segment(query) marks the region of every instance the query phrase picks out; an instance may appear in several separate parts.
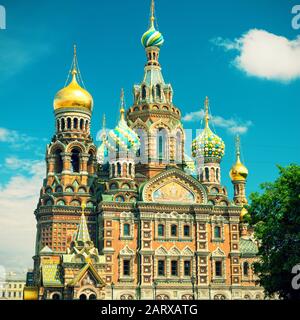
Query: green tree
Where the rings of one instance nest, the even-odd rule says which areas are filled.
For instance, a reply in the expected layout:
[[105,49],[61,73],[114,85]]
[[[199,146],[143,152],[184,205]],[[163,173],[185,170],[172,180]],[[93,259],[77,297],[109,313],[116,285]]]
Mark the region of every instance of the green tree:
[[281,299],[300,299],[300,289],[296,290],[292,288],[292,280],[295,274],[292,274],[292,269],[295,265],[300,264],[300,165],[291,164],[285,168],[278,166],[280,175],[276,181],[272,183],[265,183],[261,185],[263,193],[252,193],[250,196],[251,204],[248,208],[249,215],[248,218],[250,222],[254,227],[256,239],[260,242],[259,254],[259,261],[255,264],[254,268],[259,278],[260,285],[264,287],[266,295],[270,297],[277,293]]

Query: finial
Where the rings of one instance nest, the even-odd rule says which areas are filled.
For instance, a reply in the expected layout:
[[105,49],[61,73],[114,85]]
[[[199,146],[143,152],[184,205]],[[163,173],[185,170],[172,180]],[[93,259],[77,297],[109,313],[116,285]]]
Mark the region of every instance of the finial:
[[205,127],[208,128],[209,124],[210,117],[209,116],[209,100],[208,95],[205,100]]
[[77,49],[76,44],[74,44],[73,49],[74,49],[73,58],[73,68],[72,70],[73,80],[76,80],[76,76],[78,72],[77,69]]
[[121,105],[120,112],[121,116],[121,120],[124,120],[125,107],[123,106],[125,105],[124,100],[124,90],[122,87],[121,92],[121,97],[120,95]]
[[240,137],[237,133],[235,141],[236,152],[236,156],[237,162],[240,162]]
[[152,0],[151,3],[151,14],[150,21],[151,27],[154,27],[155,15],[155,4],[154,0]]
[[102,127],[104,131],[106,128],[106,116],[107,115],[103,114]]

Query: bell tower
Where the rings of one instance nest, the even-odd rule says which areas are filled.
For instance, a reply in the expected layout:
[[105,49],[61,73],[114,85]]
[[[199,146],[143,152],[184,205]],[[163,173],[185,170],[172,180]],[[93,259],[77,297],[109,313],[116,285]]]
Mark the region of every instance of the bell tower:
[[141,146],[136,161],[137,172],[141,173],[147,177],[151,177],[165,170],[166,166],[182,166],[184,161],[184,131],[181,122],[181,112],[173,103],[173,90],[171,85],[166,83],[162,74],[162,70],[159,61],[160,49],[164,42],[164,38],[158,30],[155,15],[155,7],[154,0],[151,3],[150,24],[149,28],[143,35],[141,41],[145,49],[147,61],[144,70],[144,77],[141,83],[133,88],[134,101],[133,106],[127,111],[127,119],[130,126],[138,135],[141,142]]
[[41,190],[39,202],[35,213],[37,222],[36,253],[37,257],[41,249],[47,246],[55,253],[64,253],[69,246],[77,226],[78,218],[83,204],[87,206],[87,218],[91,236],[94,242],[96,240],[95,213],[94,209],[96,205],[95,193],[96,171],[96,149],[90,134],[90,125],[93,106],[93,99],[89,92],[85,89],[78,64],[76,46],[74,46],[74,54],[72,64],[65,87],[59,91],[54,98],[55,132],[51,142],[47,145],[46,154],[47,171]]

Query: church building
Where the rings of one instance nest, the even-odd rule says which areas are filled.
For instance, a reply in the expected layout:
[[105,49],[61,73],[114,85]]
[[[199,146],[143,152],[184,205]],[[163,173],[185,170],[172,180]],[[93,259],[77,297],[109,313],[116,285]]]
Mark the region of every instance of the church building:
[[[256,258],[258,248],[251,229],[244,220],[246,199],[246,182],[248,171],[241,161],[239,137],[236,142],[236,160],[230,172],[234,193],[233,200],[228,197],[227,189],[222,183],[222,163],[225,152],[225,143],[211,128],[209,98],[204,101],[204,126],[190,147],[185,145],[185,132],[181,119],[181,109],[174,104],[174,94],[171,84],[165,83],[159,58],[164,39],[156,24],[154,4],[152,0],[149,28],[141,38],[146,54],[143,81],[133,87],[133,105],[126,109],[123,89],[120,100],[120,112],[117,127],[107,131],[104,118],[100,145],[95,144],[90,132],[90,126],[93,108],[93,98],[84,86],[78,64],[76,47],[68,84],[56,94],[54,99],[55,133],[46,150],[47,173],[43,182],[35,215],[37,223],[37,230],[33,273],[28,279],[24,292],[24,299],[55,299],[72,300],[119,299],[123,300],[142,299],[176,299],[181,300],[204,299],[263,299],[263,289],[257,285],[257,279],[253,272],[252,265]],[[187,146],[191,150],[190,157],[185,152]]]

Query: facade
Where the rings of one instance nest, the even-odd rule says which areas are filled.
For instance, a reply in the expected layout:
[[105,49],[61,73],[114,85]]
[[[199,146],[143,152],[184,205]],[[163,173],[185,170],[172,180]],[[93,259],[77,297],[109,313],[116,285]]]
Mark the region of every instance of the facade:
[[234,200],[229,199],[226,187],[221,184],[221,162],[225,152],[225,142],[210,129],[209,99],[205,100],[205,126],[201,134],[192,142],[192,158],[185,154],[185,133],[181,119],[180,109],[173,102],[173,90],[170,84],[165,83],[159,61],[160,50],[164,42],[163,36],[155,27],[154,4],[152,0],[150,28],[142,37],[147,59],[142,82],[133,88],[133,105],[126,110],[123,90],[121,94],[119,123],[113,130],[106,131],[104,120],[100,146],[96,147],[90,133],[90,124],[93,107],[93,98],[83,87],[75,48],[70,83],[56,94],[54,104],[56,131],[47,149],[46,156],[47,170],[36,211],[37,231],[33,278],[25,289],[28,299],[244,299],[263,299],[263,289],[257,286],[251,267],[256,258],[257,248],[252,232],[243,220],[246,211],[243,207],[247,202],[245,190],[248,171],[240,161],[239,140],[237,144],[237,159],[230,172],[234,188]]
[[0,282],[0,300],[23,300],[23,293],[25,285],[25,273],[24,276],[11,273],[11,274],[6,275],[8,276]]

